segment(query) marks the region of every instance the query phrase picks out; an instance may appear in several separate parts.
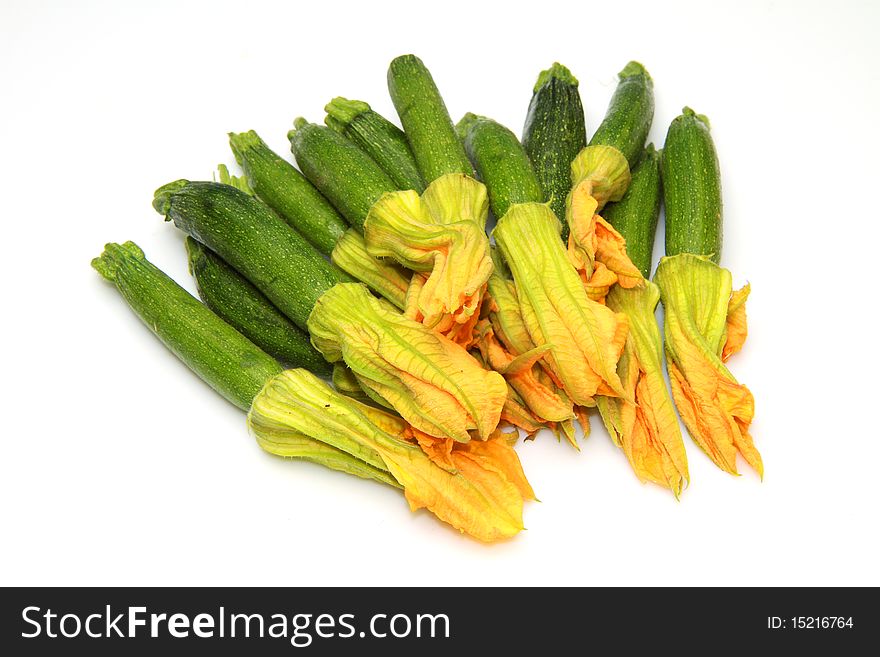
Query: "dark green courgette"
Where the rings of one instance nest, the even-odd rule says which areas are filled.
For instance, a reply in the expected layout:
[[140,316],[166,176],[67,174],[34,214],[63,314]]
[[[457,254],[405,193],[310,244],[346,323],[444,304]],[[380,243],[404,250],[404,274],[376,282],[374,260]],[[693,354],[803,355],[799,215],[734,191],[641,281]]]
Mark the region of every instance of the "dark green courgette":
[[231,186],[218,183],[180,180],[161,186],[155,193],[153,203],[154,209],[184,232],[204,244],[250,281],[282,312],[303,330],[307,330],[307,319],[318,298],[338,281],[329,263],[299,234],[293,230],[276,214],[258,200]]
[[720,260],[722,244],[722,207],[720,170],[708,120],[705,116],[696,114],[692,109],[685,107],[682,114],[673,120],[668,130],[661,160],[661,169],[665,210],[665,249],[668,256],[684,253],[706,256],[717,264]]
[[456,130],[463,142],[467,153],[473,163],[479,177],[487,186],[491,208],[496,218],[502,217],[512,203],[540,202],[544,200],[543,191],[534,171],[528,156],[514,133],[500,124],[488,118],[467,113],[456,126]]
[[308,334],[296,326],[273,305],[259,290],[208,248],[188,235],[186,241],[190,272],[195,279],[199,295],[206,305],[221,318],[262,349],[288,367],[302,367],[320,375],[330,375],[331,367],[311,344]]
[[243,133],[229,133],[229,143],[237,161],[244,171],[251,188],[259,198],[277,213],[293,228],[301,234],[318,250],[326,255],[330,254],[336,242],[349,226],[331,204],[300,172],[270,149],[254,130]]
[[268,379],[283,370],[278,362],[225,322],[147,260],[142,250],[130,241],[123,244],[107,244],[102,255],[92,261],[92,266],[106,279],[115,285],[127,303],[156,336],[180,359],[202,379],[225,398],[243,410],[248,410],[253,399]]
[[455,132],[449,113],[431,74],[420,59],[414,55],[404,55],[394,59],[390,64],[387,77],[389,91],[424,182],[428,184],[445,174],[456,173],[473,176],[474,172],[463,147]]
[[425,187],[405,134],[402,130],[373,110],[366,102],[337,97],[325,106],[326,115],[325,124],[350,140],[372,158],[395,183],[402,190],[414,189],[421,194]]
[[294,156],[301,171],[339,211],[353,227],[361,230],[370,207],[386,192],[396,191],[398,187],[373,159],[352,142],[328,127],[310,123],[299,117],[288,135]]
[[654,149],[653,144],[649,144],[642,159],[633,168],[630,186],[620,201],[608,204],[601,215],[625,238],[627,253],[631,260],[647,279],[650,274],[654,243],[661,202],[660,153]]
[[550,206],[563,225],[563,240],[568,234],[565,213],[566,199],[571,187],[571,161],[587,144],[584,112],[578,89],[578,81],[565,66],[555,62],[550,69],[541,72],[535,85],[524,126],[522,144],[531,161],[544,193],[544,201],[550,201]]
[[632,61],[618,74],[619,82],[613,95],[604,119],[590,141],[590,145],[602,144],[612,146],[621,152],[627,160],[630,167],[634,166],[642,152],[653,120],[654,106],[653,81],[644,67],[638,62]]

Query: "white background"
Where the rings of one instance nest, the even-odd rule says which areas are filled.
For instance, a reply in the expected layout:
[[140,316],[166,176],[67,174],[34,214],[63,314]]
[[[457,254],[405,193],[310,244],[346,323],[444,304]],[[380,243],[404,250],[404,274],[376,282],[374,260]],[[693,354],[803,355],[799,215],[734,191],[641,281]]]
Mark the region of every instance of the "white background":
[[[377,2],[43,3],[4,0],[0,8],[0,178],[2,185],[3,428],[0,461],[0,584],[208,585],[457,584],[878,585],[878,429],[877,284],[880,91],[877,2],[598,3],[576,2]],[[651,137],[659,146],[668,124],[685,103],[710,116],[724,176],[725,246],[723,261],[738,283],[751,282],[749,342],[730,367],[758,400],[753,435],[767,466],[763,484],[748,469],[738,479],[718,471],[686,438],[693,482],[679,503],[660,488],[640,485],[598,421],[580,453],[544,434],[518,451],[541,502],[526,507],[527,531],[505,544],[486,546],[464,537],[423,512],[411,514],[399,492],[307,464],[283,461],[262,453],[245,429],[244,416],[189,373],[145,328],[88,265],[106,241],[136,240],[154,262],[191,291],[181,236],[149,207],[154,188],[175,178],[207,179],[218,162],[232,164],[225,133],[255,129],[278,151],[290,156],[285,134],[295,115],[321,122],[323,105],[336,94],[368,100],[383,115],[395,117],[384,84],[389,60],[414,51],[429,65],[454,118],[475,110],[520,131],[536,74],[557,59],[579,76],[590,134],[599,123],[624,63],[642,60],[655,79],[657,110]]]

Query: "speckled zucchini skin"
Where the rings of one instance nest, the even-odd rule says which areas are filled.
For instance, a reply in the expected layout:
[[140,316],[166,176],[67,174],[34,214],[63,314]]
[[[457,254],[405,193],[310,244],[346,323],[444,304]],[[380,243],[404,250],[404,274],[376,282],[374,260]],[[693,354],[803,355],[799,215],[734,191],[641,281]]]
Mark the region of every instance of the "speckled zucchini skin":
[[571,188],[571,162],[587,144],[584,112],[578,88],[578,81],[565,66],[555,63],[552,67],[540,74],[534,88],[523,131],[522,143],[531,161],[544,193],[544,200],[550,202],[550,206],[563,225],[563,240],[567,235],[568,229],[565,217],[566,198]]
[[716,264],[720,262],[722,243],[722,205],[720,171],[717,155],[707,118],[686,107],[681,115],[675,118],[669,127],[661,159],[661,169],[665,210],[665,249],[668,256],[686,253],[707,256]]
[[318,298],[338,281],[330,265],[300,234],[293,230],[275,213],[258,200],[231,186],[212,182],[194,182],[180,180],[158,188],[153,203],[155,209],[184,232],[207,246],[252,283],[283,313],[303,330],[307,330],[307,319]]
[[288,367],[301,367],[320,375],[330,375],[331,367],[311,344],[309,335],[294,324],[275,307],[259,290],[208,248],[191,237],[187,236],[186,243],[190,271],[196,282],[199,295],[205,304],[221,318],[266,352]]
[[256,195],[292,227],[305,237],[318,251],[329,256],[337,241],[348,228],[348,224],[325,197],[293,166],[270,149],[254,130],[243,133],[229,133],[229,143],[237,161],[244,171],[250,185]]
[[218,393],[243,410],[248,410],[254,398],[268,379],[282,371],[280,364],[219,317],[146,259],[143,252],[132,241],[124,244],[107,244],[102,255],[92,261],[92,266],[106,279],[114,284],[126,302],[152,332],[183,362]]
[[650,275],[655,237],[661,204],[661,185],[660,164],[661,154],[654,149],[653,145],[649,145],[640,161],[633,168],[630,186],[620,201],[606,205],[601,215],[625,238],[627,254],[646,278]]
[[332,100],[325,108],[326,113],[325,123],[351,141],[372,158],[395,183],[402,190],[414,190],[420,193],[426,188],[404,132],[385,118],[373,110],[364,101],[350,100],[340,97]]
[[491,119],[468,113],[458,124],[456,129],[462,139],[469,157],[473,163],[479,178],[487,186],[492,212],[498,218],[503,217],[512,203],[543,202],[543,191],[528,156],[516,135],[507,128]]
[[599,144],[613,146],[625,156],[631,168],[635,165],[643,150],[652,123],[654,112],[654,103],[653,82],[647,71],[640,63],[632,61],[618,74],[619,82],[610,102],[606,115],[590,141],[590,145]]
[[388,89],[424,181],[427,185],[444,174],[457,173],[473,176],[474,172],[463,146],[455,132],[449,113],[431,74],[420,59],[414,55],[406,55],[395,58],[391,63],[387,75]]
[[353,227],[362,230],[364,222],[371,206],[386,192],[396,191],[398,187],[373,159],[353,143],[330,128],[297,119],[294,130],[288,133],[293,154],[300,169],[309,181],[328,199]]

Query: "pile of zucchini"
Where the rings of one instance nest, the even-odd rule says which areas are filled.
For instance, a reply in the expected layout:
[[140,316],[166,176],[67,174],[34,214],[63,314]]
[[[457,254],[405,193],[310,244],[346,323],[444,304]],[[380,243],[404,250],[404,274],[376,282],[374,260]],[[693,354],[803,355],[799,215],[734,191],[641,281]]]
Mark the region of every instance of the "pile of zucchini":
[[[154,209],[186,234],[186,251],[201,303],[149,262],[137,244],[109,244],[92,265],[175,355],[225,398],[248,413],[248,426],[262,448],[280,456],[302,459],[402,489],[412,509],[425,508],[461,531],[486,542],[509,538],[522,529],[522,503],[534,497],[513,447],[519,428],[529,437],[546,428],[577,447],[576,423],[588,434],[590,409],[595,409],[640,479],[664,486],[678,496],[690,479],[675,408],[696,443],[720,468],[735,474],[738,454],[762,475],[762,462],[749,434],[754,400],[724,363],[745,341],[747,287],[734,292],[729,271],[720,268],[722,207],[718,162],[707,119],[687,108],[672,122],[662,151],[646,143],[654,113],[653,80],[640,63],[625,66],[604,118],[588,141],[577,78],[558,62],[537,77],[521,138],[490,118],[469,112],[455,125],[430,72],[419,58],[405,54],[389,65],[388,86],[402,129],[361,101],[338,97],[328,102],[323,126],[298,117],[288,135],[296,166],[270,149],[255,131],[228,134],[240,177],[220,166],[219,181],[176,180],[155,190]],[[662,205],[666,212],[666,252],[650,282],[654,238]],[[662,337],[653,312],[661,300],[667,316]],[[485,230],[491,212],[497,222],[490,234]],[[662,374],[664,355],[672,392]]]

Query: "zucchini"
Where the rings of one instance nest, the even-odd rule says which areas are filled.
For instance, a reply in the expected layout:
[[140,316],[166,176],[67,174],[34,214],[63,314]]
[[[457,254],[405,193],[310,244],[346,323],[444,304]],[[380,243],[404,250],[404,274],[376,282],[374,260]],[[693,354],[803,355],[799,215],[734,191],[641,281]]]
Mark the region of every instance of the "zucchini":
[[590,141],[590,145],[606,145],[614,147],[624,155],[630,167],[634,166],[642,152],[653,120],[654,106],[653,81],[644,66],[637,62],[631,60],[618,75],[619,82],[613,95],[604,119]]
[[353,143],[330,128],[311,123],[302,118],[296,118],[293,129],[288,134],[293,154],[300,169],[306,177],[333,204],[352,226],[362,231],[364,221],[371,206],[386,192],[396,191],[398,187],[373,159]]
[[307,330],[307,319],[318,298],[338,281],[329,263],[299,234],[260,201],[233,187],[219,183],[179,180],[160,187],[155,193],[153,203],[155,209],[180,229],[212,250],[259,289],[277,308],[303,330]]
[[326,255],[330,254],[336,242],[349,227],[337,211],[305,177],[290,164],[270,149],[254,130],[243,133],[229,133],[229,143],[237,162],[241,166],[254,193],[292,227],[305,237],[317,250]]
[[325,106],[326,115],[325,120],[326,125],[350,140],[374,160],[402,191],[412,189],[420,193],[424,190],[425,186],[405,134],[402,130],[373,110],[366,102],[337,97]]
[[[128,304],[150,329],[183,363],[225,398],[249,414],[249,424],[262,396],[262,409],[266,408],[266,389],[280,378],[309,377],[303,370],[282,370],[281,365],[216,315],[147,260],[141,250],[132,241],[124,244],[107,244],[103,254],[92,261],[92,266],[106,279],[113,282]],[[313,462],[336,470],[400,487],[377,454],[362,445],[348,453],[330,444],[333,440],[322,442],[288,426],[276,426],[273,431],[256,435],[258,444],[266,451],[275,455]],[[289,403],[302,402],[306,389],[292,391],[285,401]],[[335,441],[344,446],[348,443]]]
[[566,199],[571,187],[570,165],[573,159],[587,144],[584,112],[578,89],[578,81],[565,66],[555,62],[550,69],[541,72],[534,88],[523,131],[522,144],[532,163],[544,193],[544,197],[563,226],[563,239],[567,238],[568,230],[566,219]]
[[542,189],[528,156],[514,133],[500,124],[488,118],[467,113],[456,126],[456,130],[463,142],[467,153],[473,163],[479,177],[487,187],[491,208],[496,218],[502,218],[512,203],[540,202],[544,200]]
[[283,370],[278,362],[229,325],[146,259],[142,250],[132,242],[107,244],[101,256],[92,260],[92,267],[114,284],[127,303],[156,336],[183,362],[218,393],[243,410],[248,410],[254,398],[268,379]]
[[626,239],[626,252],[630,259],[640,270],[645,278],[649,278],[652,262],[654,241],[661,203],[660,153],[654,149],[653,144],[649,144],[641,160],[633,169],[630,186],[619,202],[608,204],[603,211],[603,217]]
[[722,208],[720,170],[708,119],[685,106],[681,115],[673,120],[668,130],[661,160],[661,170],[665,210],[665,249],[668,256],[684,253],[706,256],[718,265],[720,260],[722,244]]
[[320,375],[330,375],[331,366],[311,344],[309,336],[290,321],[254,286],[213,252],[192,237],[186,236],[186,245],[190,272],[195,279],[199,295],[205,304],[222,319],[262,349],[288,367],[302,367]]
[[473,176],[474,172],[463,146],[457,136],[447,109],[431,74],[419,58],[411,54],[398,57],[391,62],[388,72],[388,89],[424,182],[428,184],[445,174],[455,173]]

